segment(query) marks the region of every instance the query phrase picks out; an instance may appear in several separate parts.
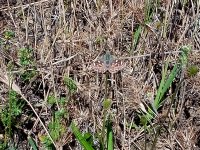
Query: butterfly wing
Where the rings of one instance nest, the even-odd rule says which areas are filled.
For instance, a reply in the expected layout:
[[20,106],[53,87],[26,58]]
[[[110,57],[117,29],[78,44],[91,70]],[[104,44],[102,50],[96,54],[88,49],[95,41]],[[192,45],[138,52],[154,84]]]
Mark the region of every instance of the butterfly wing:
[[105,52],[107,53],[99,60],[95,62],[91,65],[91,69],[95,70],[96,71],[102,73],[106,73],[104,72],[109,71],[111,73],[115,73],[124,68],[125,67],[125,63],[121,60],[113,59],[113,58],[112,54],[111,56],[109,52]]
[[91,69],[96,71],[100,73],[103,73],[107,71],[107,69],[104,63],[104,61],[99,60],[95,62],[91,65]]
[[121,70],[125,67],[125,63],[121,60],[113,60],[110,65],[109,69],[107,70],[111,73],[116,73],[120,70]]

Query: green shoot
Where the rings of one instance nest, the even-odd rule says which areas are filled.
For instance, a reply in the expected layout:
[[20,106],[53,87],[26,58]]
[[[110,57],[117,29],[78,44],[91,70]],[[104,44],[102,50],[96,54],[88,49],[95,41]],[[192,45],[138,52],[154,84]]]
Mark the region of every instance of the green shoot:
[[[107,121],[107,111],[111,106],[111,100],[107,99],[103,101],[103,126],[101,130],[101,134],[99,138],[100,144],[100,149],[103,150],[107,147],[110,150],[114,149],[113,148],[113,136],[111,123],[109,118]],[[89,133],[84,134],[84,137],[74,123],[72,121],[71,126],[72,132],[73,132],[76,138],[80,143],[82,147],[83,147],[87,150],[93,149],[94,144],[93,144],[94,142],[91,134]],[[107,139],[105,135],[107,129]],[[107,127],[106,129],[106,125],[107,123]],[[105,141],[106,140],[108,141]]]
[[135,50],[139,41],[142,30],[142,26],[140,25],[136,30],[133,36],[133,50]]
[[[23,81],[28,81],[34,77],[37,73],[35,68],[36,68],[34,64],[33,55],[33,50],[30,48],[22,48],[19,50],[19,54],[18,55],[20,60],[20,64],[22,67],[21,74],[20,72]],[[31,69],[28,68],[32,67],[31,68]]]
[[7,105],[2,109],[0,110],[1,114],[0,117],[3,124],[4,125],[6,134],[9,134],[7,135],[11,136],[12,132],[11,126],[14,126],[17,122],[16,118],[22,113],[22,108],[24,105],[17,97],[17,93],[15,91],[11,90],[10,92],[9,90],[9,105]]
[[199,70],[198,66],[194,65],[192,65],[188,67],[187,70],[189,77],[194,77],[192,76],[198,75],[196,74],[200,71]]
[[70,93],[74,93],[77,89],[77,85],[76,85],[75,81],[70,78],[65,76],[64,78],[64,82],[68,89]]
[[[48,125],[49,131],[51,136],[54,141],[56,141],[60,139],[64,134],[66,132],[66,128],[62,123],[62,118],[66,117],[66,111],[62,109],[63,110],[56,111],[54,115],[56,116],[52,119],[52,120]],[[45,136],[41,136],[40,139],[42,143],[43,143],[46,148],[49,148],[53,146],[52,142],[51,141],[47,135],[43,135]]]
[[91,144],[91,143],[86,141],[85,137],[82,135],[80,131],[72,121],[71,126],[72,132],[73,132],[76,138],[80,143],[82,146],[82,148],[83,146],[85,150],[94,150],[94,149]]
[[[179,72],[184,68],[187,63],[187,61],[188,55],[190,51],[190,47],[188,46],[183,46],[181,49],[182,51],[180,55],[179,61],[174,67],[168,76],[167,74],[168,62],[163,69],[162,75],[162,79],[154,101],[152,105],[156,112],[158,110],[164,102],[163,97],[164,95],[167,91],[171,85],[173,81]],[[148,122],[152,119],[153,119],[155,115],[154,111],[150,108],[148,108],[148,112],[145,116],[141,117],[142,119],[140,120],[144,123],[144,117],[148,120],[145,121],[146,123]]]
[[29,144],[30,144],[33,149],[34,150],[38,150],[38,149],[35,142],[32,137],[29,136],[28,139]]
[[[66,128],[63,122],[65,120],[63,119],[68,119],[68,113],[64,106],[66,103],[66,99],[64,98],[60,98],[60,99],[53,97],[55,96],[50,95],[47,100],[48,104],[50,104],[52,106],[57,103],[60,105],[60,109],[54,112],[54,115],[51,122],[48,125],[49,131],[51,136],[54,141],[58,141],[64,134],[66,132]],[[53,145],[51,141],[47,135],[44,135],[40,137],[41,142],[43,143],[46,148],[51,148]]]
[[30,48],[22,48],[19,50],[19,54],[20,64],[24,67],[25,67],[29,66],[33,64],[33,50]]
[[93,137],[91,133],[87,132],[88,133],[84,133],[84,137],[87,142],[93,147],[94,147],[94,141]]
[[111,100],[109,99],[105,99],[103,102],[103,124],[101,132],[100,145],[100,149],[103,149],[101,150],[105,149],[105,133],[106,127],[107,113],[108,109],[110,109],[111,105]]
[[9,54],[11,46],[10,44],[9,44],[11,40],[15,37],[15,32],[8,30],[3,33],[3,37],[4,38],[0,39],[0,47],[1,45],[4,50],[5,52],[6,50]]
[[4,32],[4,38],[7,40],[9,40],[15,36],[15,33],[12,31],[8,31],[10,30]]
[[107,149],[109,150],[113,150],[114,149],[113,136],[112,123],[111,125],[110,116],[107,121]]

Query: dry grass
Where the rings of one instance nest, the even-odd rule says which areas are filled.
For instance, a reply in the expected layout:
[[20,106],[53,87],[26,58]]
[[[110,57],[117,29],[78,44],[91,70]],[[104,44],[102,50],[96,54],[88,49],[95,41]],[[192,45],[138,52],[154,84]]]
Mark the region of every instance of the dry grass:
[[[109,88],[108,93],[112,103],[111,111],[113,118],[113,128],[115,140],[115,149],[145,149],[145,142],[150,149],[154,137],[154,133],[147,133],[147,141],[145,141],[144,133],[138,120],[137,113],[140,109],[140,103],[151,103],[156,93],[161,77],[162,65],[169,60],[171,67],[175,63],[179,54],[179,48],[183,45],[192,45],[192,51],[189,58],[189,64],[195,65],[199,67],[200,62],[199,47],[200,49],[199,36],[200,25],[199,22],[199,7],[200,3],[195,1],[186,2],[183,8],[183,2],[161,0],[159,4],[154,3],[152,9],[152,18],[149,22],[145,22],[146,20],[145,12],[147,9],[145,5],[145,1],[139,0],[132,1],[126,0],[106,1],[70,0],[43,0],[35,2],[31,1],[0,0],[0,38],[3,43],[0,48],[0,69],[1,73],[0,78],[0,93],[1,109],[8,103],[9,79],[4,77],[9,73],[8,68],[9,62],[13,62],[13,73],[15,84],[21,91],[21,96],[31,104],[24,108],[22,114],[19,118],[20,121],[13,131],[13,135],[17,136],[17,139],[11,137],[10,141],[22,143],[17,145],[17,149],[30,149],[30,145],[28,145],[27,136],[30,135],[36,142],[36,144],[40,149],[43,145],[40,140],[41,136],[47,134],[46,129],[48,124],[52,119],[53,112],[60,109],[59,104],[49,107],[47,100],[50,95],[57,97],[66,97],[69,101],[65,107],[69,114],[68,118],[62,120],[64,125],[67,130],[54,144],[57,148],[70,149],[81,149],[76,140],[74,145],[74,138],[68,129],[72,120],[75,120],[82,131],[89,131],[95,133],[101,129],[102,123],[102,102],[105,97],[105,75],[97,73],[90,69],[90,65],[100,56],[108,50],[117,58],[126,61],[126,67],[121,71],[112,76],[112,83]],[[177,95],[178,113],[172,111],[165,121],[161,123],[164,128],[159,135],[156,144],[157,149],[200,149],[200,131],[199,124],[200,95],[199,72],[195,77],[190,77],[185,73],[181,95]],[[33,48],[33,61],[37,74],[28,81],[23,81],[20,75],[22,65],[20,64],[19,51],[22,48]],[[64,84],[64,76],[71,77],[75,82],[78,88],[74,94],[70,95],[69,90]],[[137,46],[134,49],[134,35],[140,24],[142,29]],[[5,31],[11,31],[15,33],[15,36],[9,39],[5,35]],[[158,113],[161,118],[168,106],[168,102]],[[137,129],[130,127],[131,122],[139,126]],[[36,116],[30,108],[31,106],[38,116]],[[19,138],[23,132],[25,139]],[[19,128],[21,133],[14,131]],[[154,128],[157,125],[155,119]],[[0,130],[4,126],[0,124]],[[0,135],[5,136],[3,131]],[[44,126],[40,123],[43,122]]]

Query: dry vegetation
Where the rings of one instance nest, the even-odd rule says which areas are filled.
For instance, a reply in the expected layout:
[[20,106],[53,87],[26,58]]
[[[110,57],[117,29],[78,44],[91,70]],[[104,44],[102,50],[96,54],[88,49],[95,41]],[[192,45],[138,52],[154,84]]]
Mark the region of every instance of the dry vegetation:
[[[71,132],[70,125],[73,120],[82,132],[89,132],[94,135],[100,131],[102,124],[102,103],[105,98],[105,75],[90,69],[90,65],[108,50],[117,58],[126,62],[126,68],[114,74],[108,74],[111,81],[108,87],[108,98],[112,100],[112,105],[109,111],[112,117],[112,125],[114,136],[114,149],[137,150],[151,149],[153,142],[158,150],[187,150],[191,149],[196,150],[200,149],[200,76],[198,72],[191,76],[191,72],[200,66],[200,33],[200,2],[193,0],[178,1],[168,0],[104,0],[41,0],[37,1],[31,0],[0,0],[0,108],[1,112],[0,121],[0,144],[2,149],[14,147],[19,150],[31,148],[30,139],[34,140],[39,149],[45,149],[45,138],[50,134],[54,141],[53,145],[60,149],[81,149],[80,145]],[[166,101],[158,111],[157,117],[153,119],[150,125],[151,130],[145,132],[139,118],[141,112],[141,104],[151,104],[155,96],[161,79],[162,66],[168,61],[170,71],[179,58],[180,47],[184,45],[191,45],[192,49],[189,57],[188,66],[176,79],[166,94]],[[59,119],[56,130],[62,129],[57,138],[53,137],[49,124],[56,120],[56,113],[62,109],[66,115]],[[180,80],[184,80],[176,93],[175,103],[171,105],[170,97],[175,91]],[[14,113],[11,121],[6,124],[5,118],[12,117],[5,114],[5,110]],[[15,105],[12,101],[17,101],[16,107],[19,111],[11,111]],[[11,92],[11,88],[18,93],[15,95]],[[171,112],[163,118],[169,108]],[[59,101],[65,100],[63,106]],[[98,142],[96,138],[96,146],[98,150]],[[66,82],[73,82],[67,86]]]

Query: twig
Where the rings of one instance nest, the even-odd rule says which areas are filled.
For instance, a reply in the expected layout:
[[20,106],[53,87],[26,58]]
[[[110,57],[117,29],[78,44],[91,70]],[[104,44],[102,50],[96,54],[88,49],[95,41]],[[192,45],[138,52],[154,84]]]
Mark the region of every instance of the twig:
[[[152,53],[150,54],[141,55],[135,56],[125,57],[117,58],[120,59],[125,59],[138,58],[152,56],[160,53]],[[170,51],[168,52],[164,52],[164,54],[173,54],[180,53],[183,51]],[[192,50],[190,51],[196,52],[200,52],[200,50]]]
[[68,61],[73,58],[77,55],[78,55],[78,53],[68,58],[57,61],[53,63],[52,64],[52,65],[56,65],[63,62]]
[[25,8],[30,6],[33,5],[38,5],[45,2],[48,2],[50,0],[42,0],[40,1],[31,3],[24,5],[17,6],[15,7],[11,7],[7,6],[7,8],[1,8],[0,11],[7,11],[10,10],[8,11],[15,9],[21,8],[21,7]]

